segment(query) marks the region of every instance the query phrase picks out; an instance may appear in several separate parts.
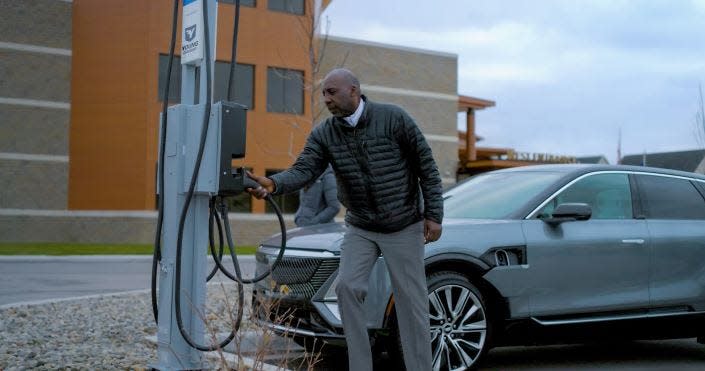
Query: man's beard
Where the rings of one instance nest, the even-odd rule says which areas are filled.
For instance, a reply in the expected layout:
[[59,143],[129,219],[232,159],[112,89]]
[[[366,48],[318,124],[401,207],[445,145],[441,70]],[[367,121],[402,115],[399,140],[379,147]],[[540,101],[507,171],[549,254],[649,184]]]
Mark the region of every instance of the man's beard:
[[332,109],[330,108],[328,109],[329,111],[333,116],[341,118],[349,116],[353,113],[352,112],[348,112],[337,107],[336,107]]
[[336,106],[332,108],[328,108],[329,111],[333,116],[341,118],[347,117],[353,114],[355,110],[347,110],[337,106]]

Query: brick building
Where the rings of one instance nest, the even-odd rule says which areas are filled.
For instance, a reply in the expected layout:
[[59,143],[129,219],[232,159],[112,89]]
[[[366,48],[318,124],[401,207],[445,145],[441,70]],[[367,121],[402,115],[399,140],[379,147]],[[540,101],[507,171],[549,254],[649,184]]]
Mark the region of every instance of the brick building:
[[[0,3],[6,21],[0,27],[0,224],[0,241],[151,243],[154,231],[158,123],[168,52],[172,0],[128,0],[117,2],[82,0],[27,0]],[[313,123],[323,118],[314,86],[323,76],[314,76],[309,58],[310,27],[314,18],[329,2],[320,0],[251,0],[242,2],[235,99],[251,108],[248,112],[247,156],[235,164],[247,167],[261,175],[287,168],[301,149]],[[370,99],[400,104],[414,116],[431,145],[446,187],[455,183],[458,160],[457,115],[459,100],[457,89],[457,55],[329,36],[320,66],[321,75],[339,65],[350,69],[360,77],[363,91]],[[245,197],[238,200],[238,212],[232,216],[235,239],[249,245],[277,230],[277,223],[263,202]],[[233,20],[232,0],[219,0],[215,98],[223,96],[223,82],[230,60],[230,38]],[[177,71],[168,99],[174,105],[180,96]],[[291,213],[297,204],[295,196],[280,200]]]

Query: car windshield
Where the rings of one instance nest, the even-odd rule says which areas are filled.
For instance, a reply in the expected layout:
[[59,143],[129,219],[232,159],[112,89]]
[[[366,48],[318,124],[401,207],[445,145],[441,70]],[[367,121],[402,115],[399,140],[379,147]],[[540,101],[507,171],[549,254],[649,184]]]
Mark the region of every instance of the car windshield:
[[451,189],[444,194],[444,217],[452,218],[501,219],[516,211],[551,184],[566,174],[558,172],[517,171],[483,174],[472,177],[467,181]]

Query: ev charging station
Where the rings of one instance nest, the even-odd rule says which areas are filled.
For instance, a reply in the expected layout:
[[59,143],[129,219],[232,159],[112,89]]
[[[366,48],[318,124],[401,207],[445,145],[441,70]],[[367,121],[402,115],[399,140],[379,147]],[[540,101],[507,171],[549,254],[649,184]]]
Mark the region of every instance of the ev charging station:
[[[229,277],[238,283],[240,305],[236,327],[225,342],[215,345],[206,345],[205,316],[207,255],[202,251],[208,244],[212,232],[213,202],[216,196],[223,197],[244,192],[246,187],[255,186],[242,169],[232,167],[232,160],[245,156],[246,120],[246,107],[232,102],[212,102],[212,77],[214,69],[217,9],[216,0],[183,0],[181,62],[182,66],[181,103],[170,107],[162,114],[160,143],[159,180],[160,213],[155,246],[155,261],[153,267],[153,292],[157,276],[159,281],[158,300],[152,304],[158,324],[157,341],[157,362],[149,367],[161,370],[190,370],[208,368],[202,352],[219,349],[232,340],[242,317],[243,283],[250,283],[265,277],[246,280],[241,278],[227,219],[227,210],[223,209],[223,216],[237,278],[225,271],[215,255],[217,266]],[[175,2],[173,26],[175,31],[178,3]],[[282,236],[282,256],[286,241],[285,232]],[[239,0],[236,11],[239,16]],[[284,224],[279,214],[282,229]]]

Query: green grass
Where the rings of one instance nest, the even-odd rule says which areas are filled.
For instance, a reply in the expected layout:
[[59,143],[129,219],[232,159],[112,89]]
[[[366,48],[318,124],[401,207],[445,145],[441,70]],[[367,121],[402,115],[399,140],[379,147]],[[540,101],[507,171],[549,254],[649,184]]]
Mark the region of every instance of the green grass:
[[[151,255],[153,252],[153,246],[144,244],[75,244],[53,243],[0,243],[0,255],[53,255],[57,256],[68,255]],[[238,246],[236,252],[241,255],[250,255],[254,254],[256,250],[256,246]],[[224,256],[229,256],[228,248],[224,248]]]

